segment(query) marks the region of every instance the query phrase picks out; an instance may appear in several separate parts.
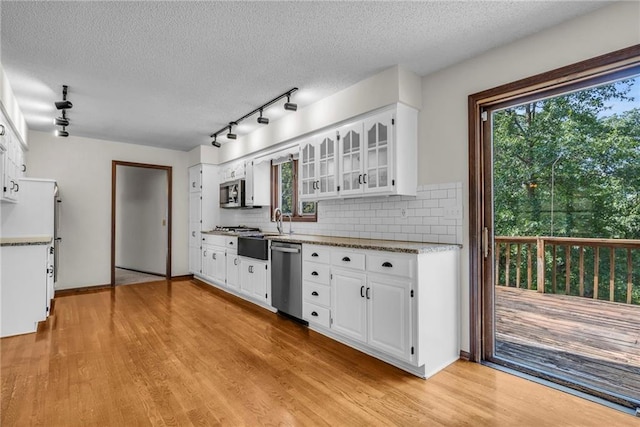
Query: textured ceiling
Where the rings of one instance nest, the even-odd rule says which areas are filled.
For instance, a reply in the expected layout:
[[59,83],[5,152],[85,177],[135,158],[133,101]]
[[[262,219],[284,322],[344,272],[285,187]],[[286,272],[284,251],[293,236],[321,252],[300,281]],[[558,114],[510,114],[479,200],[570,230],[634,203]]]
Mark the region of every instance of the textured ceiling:
[[605,5],[606,2],[581,1],[553,2],[527,1],[477,2],[215,2],[173,1],[109,2],[7,1],[0,1],[1,27],[1,60],[31,130],[53,132],[54,101],[61,99],[61,84],[69,85],[69,98],[75,106],[69,113],[72,135],[186,150],[211,142],[207,135],[294,86],[301,88],[293,100],[301,107],[336,92],[393,65],[402,64],[421,76]]

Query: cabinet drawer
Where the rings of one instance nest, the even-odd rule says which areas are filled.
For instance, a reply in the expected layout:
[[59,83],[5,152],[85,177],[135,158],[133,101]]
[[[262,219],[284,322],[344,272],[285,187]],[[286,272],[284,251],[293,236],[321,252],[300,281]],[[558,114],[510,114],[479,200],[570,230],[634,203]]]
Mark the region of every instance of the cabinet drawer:
[[330,251],[329,247],[324,246],[310,245],[303,245],[303,260],[308,261],[319,263],[323,263],[328,264],[330,261]]
[[347,251],[335,250],[331,250],[331,261],[332,265],[361,270],[365,270],[365,256],[366,255]]
[[237,249],[237,237],[233,236],[225,236],[225,246],[232,249]]
[[303,297],[304,301],[327,307],[331,306],[330,305],[330,287],[308,282],[304,282],[303,287]]
[[321,307],[317,305],[305,302],[303,304],[303,318],[309,322],[328,328],[330,327],[330,312],[328,308]]
[[388,274],[405,277],[413,278],[415,274],[415,257],[411,256],[402,256],[381,254],[367,255],[367,271]]
[[226,244],[225,239],[229,236],[218,235],[214,235],[202,234],[202,243],[205,244],[220,246],[224,247]]
[[303,280],[309,281],[321,284],[328,285],[330,284],[330,269],[329,265],[321,264],[305,261],[303,265]]

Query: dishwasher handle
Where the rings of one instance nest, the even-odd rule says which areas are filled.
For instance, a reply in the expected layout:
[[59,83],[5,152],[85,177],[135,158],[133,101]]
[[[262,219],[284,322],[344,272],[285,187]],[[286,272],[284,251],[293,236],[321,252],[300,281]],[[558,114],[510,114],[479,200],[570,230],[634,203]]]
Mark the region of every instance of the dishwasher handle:
[[272,246],[271,249],[273,251],[287,253],[300,253],[300,249],[298,248],[294,248],[280,247]]

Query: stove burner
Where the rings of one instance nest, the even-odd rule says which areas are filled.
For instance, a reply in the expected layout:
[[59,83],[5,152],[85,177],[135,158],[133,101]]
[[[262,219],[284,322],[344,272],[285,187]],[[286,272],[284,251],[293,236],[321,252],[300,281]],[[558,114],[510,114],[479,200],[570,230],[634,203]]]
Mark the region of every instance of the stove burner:
[[216,231],[231,232],[259,232],[260,230],[259,228],[253,227],[242,226],[238,225],[240,226],[216,226],[214,230]]

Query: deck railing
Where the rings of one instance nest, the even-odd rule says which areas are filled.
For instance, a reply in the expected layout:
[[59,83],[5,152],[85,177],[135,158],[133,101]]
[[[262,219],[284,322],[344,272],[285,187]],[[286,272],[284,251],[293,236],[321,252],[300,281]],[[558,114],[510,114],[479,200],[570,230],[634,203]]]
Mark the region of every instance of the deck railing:
[[632,304],[640,304],[640,240],[606,239],[561,237],[497,236],[495,240],[495,285],[531,289],[540,292],[557,293]]

